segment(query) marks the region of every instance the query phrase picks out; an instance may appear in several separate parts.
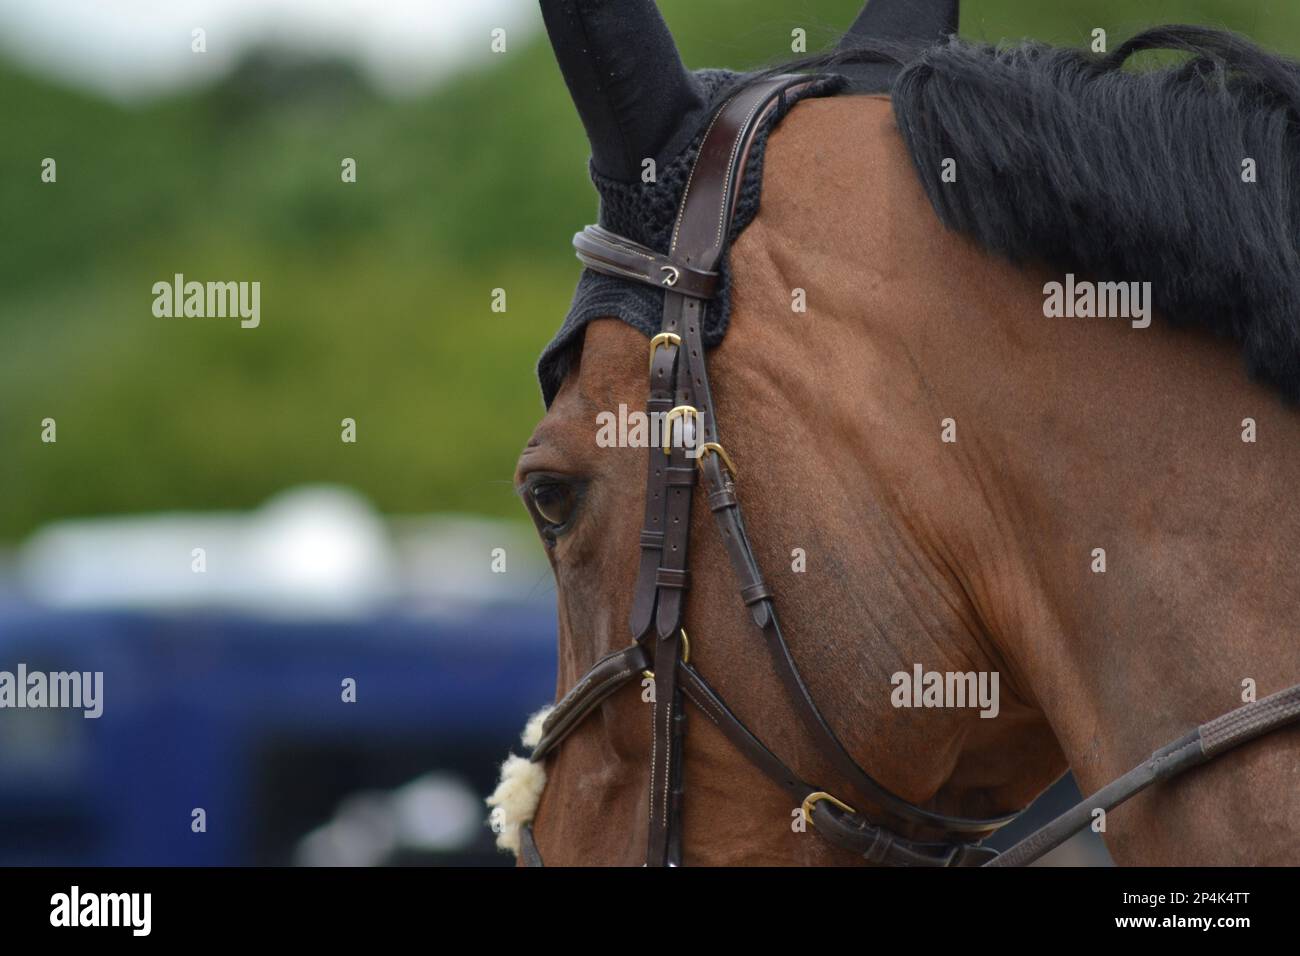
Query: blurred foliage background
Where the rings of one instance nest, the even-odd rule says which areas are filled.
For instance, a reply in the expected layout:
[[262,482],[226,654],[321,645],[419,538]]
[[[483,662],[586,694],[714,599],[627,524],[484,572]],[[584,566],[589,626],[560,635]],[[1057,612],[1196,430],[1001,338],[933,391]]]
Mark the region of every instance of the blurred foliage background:
[[[420,98],[381,99],[349,65],[261,50],[215,86],[136,108],[122,107],[0,64],[0,214],[0,540],[14,540],[53,517],[138,511],[251,507],[291,483],[337,481],[357,487],[387,512],[462,511],[521,516],[510,483],[515,457],[542,411],[533,370],[536,357],[564,315],[578,271],[568,240],[596,211],[586,172],[587,147],[541,30]],[[1112,45],[1145,26],[1188,21],[1236,29],[1275,49],[1294,51],[1300,38],[1300,5],[1279,0],[966,0],[962,34],[989,41],[1027,37],[1081,46],[1096,26],[1106,27]],[[660,4],[690,67],[757,68],[788,57],[791,29],[807,29],[810,51],[831,44],[857,13],[860,0],[663,0]],[[197,280],[261,280],[261,328],[244,331],[234,319],[161,319],[153,317],[151,285],[178,272]],[[47,155],[58,161],[58,185],[40,183],[40,162]],[[338,440],[343,417],[358,420],[358,444]],[[58,444],[40,442],[40,421],[57,419]],[[357,159],[358,182],[340,182],[342,158]],[[504,287],[509,311],[491,312],[491,293]]]

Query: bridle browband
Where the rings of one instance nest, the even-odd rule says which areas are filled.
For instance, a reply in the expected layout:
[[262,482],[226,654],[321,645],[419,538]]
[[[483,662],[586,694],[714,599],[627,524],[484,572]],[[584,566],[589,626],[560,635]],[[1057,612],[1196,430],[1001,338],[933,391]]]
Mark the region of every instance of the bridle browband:
[[[822,715],[800,675],[781,629],[771,590],[765,584],[748,539],[735,490],[736,469],[719,440],[701,334],[705,309],[714,294],[739,189],[753,141],[787,95],[821,78],[809,75],[784,75],[752,82],[720,106],[704,135],[679,207],[668,254],[662,254],[594,225],[573,237],[578,257],[588,269],[664,289],[663,330],[650,341],[650,392],[646,411],[665,423],[663,449],[649,449],[641,555],[631,614],[632,645],[601,658],[553,708],[530,760],[541,762],[610,695],[644,674],[654,681],[647,865],[672,867],[681,863],[682,762],[686,720],[684,701],[688,697],[752,763],[786,791],[820,835],[876,864],[911,866],[1017,865],[1031,862],[1092,822],[1094,808],[1110,809],[1159,780],[1168,779],[1231,748],[1300,718],[1300,685],[1228,713],[1153,754],[1150,759],[1000,855],[980,842],[1020,814],[970,820],[919,807],[884,788],[855,762]],[[942,839],[926,843],[901,836],[823,790],[806,782],[753,735],[690,663],[688,638],[682,626],[684,597],[689,581],[688,532],[698,469],[739,586],[740,596],[762,634],[786,693],[819,752],[862,800],[898,822],[936,831]],[[521,860],[532,866],[543,862],[528,824],[521,827]],[[671,423],[681,418],[681,445],[670,443]]]

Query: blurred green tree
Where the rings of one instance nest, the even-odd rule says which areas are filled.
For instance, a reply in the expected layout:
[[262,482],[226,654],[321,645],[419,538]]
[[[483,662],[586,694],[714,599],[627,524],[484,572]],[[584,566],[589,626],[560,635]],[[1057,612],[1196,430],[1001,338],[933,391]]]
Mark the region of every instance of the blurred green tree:
[[[578,273],[568,238],[595,214],[595,196],[586,179],[584,136],[540,33],[531,42],[412,101],[380,99],[347,65],[291,59],[273,49],[255,53],[217,87],[129,110],[0,66],[0,211],[3,215],[0,301],[0,538],[13,539],[58,516],[168,509],[248,508],[289,484],[322,480],[350,483],[390,512],[457,510],[521,516],[510,483],[514,459],[542,410],[532,365],[561,319]],[[1102,25],[1114,43],[1147,25],[1180,21],[1231,27],[1286,51],[1300,41],[1300,7],[1247,0],[1152,0],[1137,9],[1126,0],[966,0],[962,33],[990,41],[1028,36],[1081,46]],[[859,0],[662,0],[688,65],[754,68],[785,59],[794,27],[806,29],[809,51],[831,44],[857,13]],[[178,272],[199,280],[260,280],[261,328],[243,331],[236,320],[154,318],[151,285]],[[39,182],[40,162],[49,155],[59,162],[56,187]],[[49,416],[58,422],[58,444],[40,442],[40,422]],[[338,440],[345,416],[358,421],[356,445]],[[355,158],[357,183],[341,183],[340,163]],[[508,312],[489,309],[495,288],[507,289]]]

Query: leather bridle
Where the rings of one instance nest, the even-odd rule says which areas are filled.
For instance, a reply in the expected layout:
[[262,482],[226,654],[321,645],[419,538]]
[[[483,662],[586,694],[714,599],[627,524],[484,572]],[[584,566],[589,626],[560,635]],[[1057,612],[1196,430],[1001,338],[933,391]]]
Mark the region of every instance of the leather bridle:
[[[705,133],[679,207],[669,251],[665,255],[592,225],[573,238],[578,257],[589,269],[664,289],[663,329],[650,342],[650,392],[646,411],[666,423],[663,449],[649,449],[640,562],[631,615],[633,645],[600,659],[551,710],[530,760],[543,761],[607,697],[644,674],[654,680],[647,865],[672,866],[681,864],[682,765],[686,718],[684,699],[690,699],[757,768],[784,789],[818,834],[876,864],[912,866],[1016,865],[1031,862],[1092,822],[1094,808],[1110,809],[1158,780],[1168,779],[1243,742],[1300,718],[1300,685],[1247,705],[1196,729],[1000,856],[980,841],[1018,816],[1018,812],[987,819],[960,818],[920,807],[887,790],[855,762],[822,715],[800,675],[782,632],[772,592],[764,582],[745,529],[735,488],[736,468],[720,442],[702,342],[703,316],[714,294],[739,189],[754,138],[783,103],[783,97],[820,78],[807,75],[785,75],[751,82],[719,107]],[[688,533],[698,470],[741,592],[789,698],[817,750],[852,789],[854,802],[880,810],[894,822],[936,832],[940,839],[928,842],[903,837],[802,778],[755,737],[689,662],[688,638],[681,624],[688,581]],[[528,865],[542,864],[530,825],[521,826],[521,859]],[[682,443],[670,443],[671,423],[681,418]]]

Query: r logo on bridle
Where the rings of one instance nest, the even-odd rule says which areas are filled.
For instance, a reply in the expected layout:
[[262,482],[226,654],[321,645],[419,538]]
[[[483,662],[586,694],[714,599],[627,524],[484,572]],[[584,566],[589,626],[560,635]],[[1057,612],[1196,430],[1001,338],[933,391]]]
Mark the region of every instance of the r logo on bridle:
[[662,266],[661,271],[667,273],[662,281],[663,285],[671,287],[676,285],[680,276],[680,270],[672,266]]

